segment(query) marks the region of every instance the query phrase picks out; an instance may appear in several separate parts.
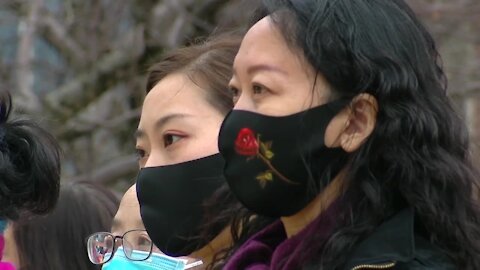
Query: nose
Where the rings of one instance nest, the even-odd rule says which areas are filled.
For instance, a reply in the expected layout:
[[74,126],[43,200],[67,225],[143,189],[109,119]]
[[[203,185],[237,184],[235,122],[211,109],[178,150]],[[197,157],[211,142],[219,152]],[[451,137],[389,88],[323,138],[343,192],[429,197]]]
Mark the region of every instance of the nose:
[[251,96],[252,95],[250,95],[244,91],[243,90],[240,96],[239,96],[237,101],[235,104],[234,109],[237,110],[254,111],[255,109],[255,105]]
[[144,168],[160,166],[165,164],[165,161],[163,157],[157,152],[159,151],[152,151],[146,160],[144,166],[143,166]]
[[121,237],[116,237],[114,241],[114,246],[115,252],[119,247],[123,246],[123,238]]

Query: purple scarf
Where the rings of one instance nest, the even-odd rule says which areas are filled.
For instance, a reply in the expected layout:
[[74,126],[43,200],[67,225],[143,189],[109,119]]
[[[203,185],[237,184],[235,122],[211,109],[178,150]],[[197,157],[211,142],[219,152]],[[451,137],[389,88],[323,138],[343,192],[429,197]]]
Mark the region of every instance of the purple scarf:
[[332,233],[336,224],[338,213],[338,201],[334,201],[331,206],[320,215],[297,234],[289,238],[287,238],[281,219],[276,221],[254,235],[241,246],[229,260],[223,269],[228,270],[270,270],[268,269],[282,270],[301,269],[305,252],[301,244],[305,240],[315,233],[321,242],[325,243]]

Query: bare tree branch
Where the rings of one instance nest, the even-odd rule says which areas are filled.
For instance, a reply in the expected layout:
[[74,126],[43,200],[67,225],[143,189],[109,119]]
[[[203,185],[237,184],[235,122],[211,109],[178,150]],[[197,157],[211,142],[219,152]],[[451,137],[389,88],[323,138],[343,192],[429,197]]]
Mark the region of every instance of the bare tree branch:
[[45,38],[54,46],[60,50],[62,54],[72,59],[74,63],[78,66],[85,66],[85,50],[81,48],[79,43],[74,40],[70,37],[63,24],[58,21],[50,12],[46,11],[42,16],[40,22],[46,29],[46,33]]
[[169,2],[161,1],[153,9],[151,23],[148,30],[151,37],[149,41],[157,45],[170,49],[174,48],[180,45],[184,42],[185,37],[189,35],[192,29],[191,25],[187,23],[188,21],[185,16],[180,16],[173,8],[173,13]]
[[451,97],[454,98],[458,98],[460,97],[465,99],[473,97],[478,96],[480,95],[480,81],[474,81],[466,84],[464,88],[460,91],[455,92],[450,94]]
[[44,100],[48,108],[55,112],[60,113],[66,118],[70,118],[77,111],[108,89],[99,89],[95,87],[99,79],[118,70],[119,68],[133,64],[142,53],[144,49],[143,36],[143,27],[138,27],[126,35],[126,41],[121,43],[121,47],[109,53],[101,58],[92,69],[80,75],[55,91],[48,94]]
[[[197,14],[193,14],[187,10],[185,0],[183,4],[181,1],[175,0],[170,0],[166,1],[169,10],[170,9],[172,8],[178,11],[180,16],[177,16],[183,18],[187,20],[206,32],[210,32],[213,30],[213,26],[203,19],[197,17]],[[202,7],[208,6],[212,4],[212,0],[208,2],[203,4],[198,10],[202,10]],[[213,0],[213,4],[214,2],[218,0]],[[199,5],[201,4],[196,4]]]
[[[58,5],[47,5],[47,0],[0,0],[2,26],[18,29],[18,39],[0,35],[2,50],[8,57],[0,61],[0,86],[18,90],[22,96],[16,102],[29,113],[38,101],[40,109],[37,114],[48,120],[49,127],[64,147],[66,164],[64,174],[73,176],[65,180],[94,180],[108,185],[134,175],[137,167],[129,133],[134,131],[133,122],[140,117],[143,90],[137,90],[144,82],[144,77],[149,65],[166,50],[175,48],[198,36],[205,36],[217,27],[221,29],[244,26],[259,0],[172,0],[154,1],[132,0],[67,0],[55,1]],[[449,94],[466,116],[468,103],[472,137],[479,145],[480,133],[479,124],[480,100],[480,81],[477,73],[480,68],[480,26],[480,0],[407,0],[434,37],[444,60],[449,80]],[[8,51],[16,51],[15,58],[11,60]],[[33,75],[39,84],[33,85]]]
[[138,162],[137,157],[134,153],[133,155],[129,155],[120,157],[105,165],[89,173],[73,177],[65,180],[68,181],[93,181],[98,182],[103,184],[107,184],[133,173],[138,170]]
[[34,112],[40,111],[40,103],[33,90],[34,76],[32,68],[32,60],[34,56],[34,43],[38,24],[39,12],[43,4],[43,0],[33,0],[29,2],[28,9],[28,13],[27,17],[19,22],[19,46],[17,54],[16,69],[17,67],[16,78],[16,83],[18,91],[23,98],[18,100],[18,106],[23,107],[24,110]]
[[140,117],[141,109],[139,108],[134,110],[128,111],[121,115],[113,119],[106,121],[84,121],[81,119],[73,119],[57,131],[57,138],[62,139],[67,137],[71,139],[85,135],[99,129],[113,129],[133,119],[137,119]]

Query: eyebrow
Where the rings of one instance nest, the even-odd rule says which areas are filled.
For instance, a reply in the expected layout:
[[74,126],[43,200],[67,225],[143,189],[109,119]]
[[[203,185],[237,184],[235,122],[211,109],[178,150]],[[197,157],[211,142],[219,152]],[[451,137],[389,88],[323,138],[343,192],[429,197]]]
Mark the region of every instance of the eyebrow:
[[[118,219],[113,218],[112,223],[110,230],[110,233],[117,232],[117,234],[119,230],[122,229],[122,222]],[[145,229],[144,225],[141,219],[135,222],[135,227],[130,228],[126,228],[127,232],[129,230],[136,229],[134,230],[141,229]],[[125,232],[125,231],[120,232],[120,234],[126,233]]]
[[266,64],[256,64],[247,68],[247,74],[251,75],[250,74],[261,71],[267,71],[279,73],[283,74],[287,74],[287,72],[282,69],[278,67]]
[[[173,114],[168,114],[158,119],[155,124],[155,129],[159,129],[166,125],[168,123],[176,119],[178,119],[192,117],[193,115],[181,113],[171,113]],[[134,134],[135,139],[141,138],[145,136],[145,132],[143,130],[139,129],[137,129]]]

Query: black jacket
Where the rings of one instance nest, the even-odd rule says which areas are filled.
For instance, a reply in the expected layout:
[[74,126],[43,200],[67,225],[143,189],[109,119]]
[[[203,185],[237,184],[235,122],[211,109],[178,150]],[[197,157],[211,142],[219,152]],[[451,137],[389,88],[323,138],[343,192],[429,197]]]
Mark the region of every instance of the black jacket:
[[414,211],[410,209],[405,209],[381,225],[366,239],[357,245],[346,264],[345,270],[389,269],[402,270],[449,270],[456,269],[451,260],[441,251],[415,231],[414,220]]

